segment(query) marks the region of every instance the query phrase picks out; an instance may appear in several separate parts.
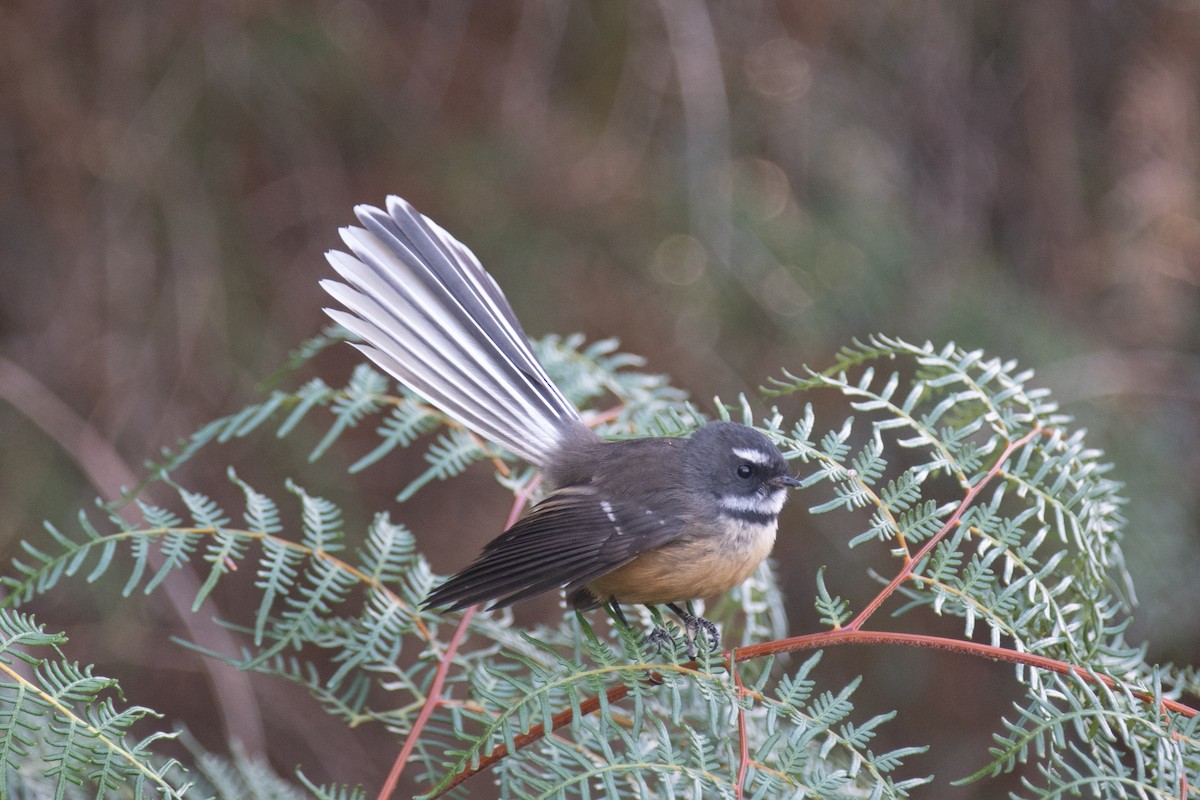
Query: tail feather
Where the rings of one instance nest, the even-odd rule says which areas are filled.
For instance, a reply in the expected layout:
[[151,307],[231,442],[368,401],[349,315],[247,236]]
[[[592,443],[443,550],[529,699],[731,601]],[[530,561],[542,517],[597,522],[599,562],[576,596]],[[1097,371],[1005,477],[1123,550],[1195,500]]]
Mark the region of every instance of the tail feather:
[[327,314],[367,342],[358,347],[379,366],[464,425],[536,465],[545,465],[566,431],[580,417],[534,357],[525,334],[498,286],[466,247],[399,197],[388,197],[388,212],[369,206],[358,206],[355,213],[366,228],[346,227],[341,236],[354,255],[336,251],[326,254],[331,265],[347,283],[324,279],[321,284],[346,310],[326,309]]

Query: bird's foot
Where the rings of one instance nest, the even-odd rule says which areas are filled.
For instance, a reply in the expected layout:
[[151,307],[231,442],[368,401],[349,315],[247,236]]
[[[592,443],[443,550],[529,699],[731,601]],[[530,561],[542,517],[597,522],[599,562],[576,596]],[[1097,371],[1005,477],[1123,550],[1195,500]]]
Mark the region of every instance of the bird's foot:
[[708,641],[709,649],[713,651],[719,650],[721,638],[719,629],[716,624],[705,618],[690,612],[673,603],[666,606],[677,615],[684,624],[684,629],[688,643],[687,652],[689,658],[695,658],[697,653],[696,642],[696,636],[699,631],[703,631]]
[[647,633],[645,637],[648,644],[652,646],[661,653],[666,650],[669,650],[673,642],[673,638],[668,630],[662,627],[656,626]]
[[[707,643],[709,652],[719,650],[721,640],[719,628],[716,624],[673,603],[669,603],[665,605],[681,620],[687,644],[686,652],[689,659],[694,659],[698,652],[696,642],[697,634],[702,631]],[[673,651],[675,640],[669,630],[664,626],[661,614],[655,606],[648,606],[654,619],[658,624],[645,634],[645,641],[661,653]],[[615,600],[610,600],[607,607],[614,620],[627,630],[632,628]]]
[[[645,641],[660,653],[671,652],[674,646],[674,640],[670,632],[660,624],[652,628],[645,636]],[[634,630],[622,611],[619,604],[614,600],[610,600],[606,606],[613,618],[626,630]],[[662,623],[662,618],[655,608],[650,607],[655,619]]]

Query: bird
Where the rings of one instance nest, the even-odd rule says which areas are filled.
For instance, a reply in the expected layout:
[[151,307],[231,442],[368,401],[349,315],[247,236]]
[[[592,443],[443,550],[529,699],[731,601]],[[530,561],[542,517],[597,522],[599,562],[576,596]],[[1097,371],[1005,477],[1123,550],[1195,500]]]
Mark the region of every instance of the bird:
[[[685,437],[650,437],[606,441],[588,427],[533,354],[530,342],[504,294],[471,250],[405,200],[393,194],[382,208],[361,204],[354,209],[361,226],[342,227],[341,238],[349,252],[331,249],[325,256],[341,280],[326,278],[319,283],[340,307],[323,309],[330,317],[361,340],[355,344],[372,362],[458,423],[537,468],[547,492],[528,512],[486,545],[475,560],[435,588],[423,602],[424,607],[452,611],[484,603],[496,609],[554,590],[564,590],[568,604],[581,612],[605,606],[615,619],[629,628],[621,605],[665,606],[683,621],[691,656],[696,634],[703,629],[714,648],[720,645],[717,625],[679,605],[720,594],[744,582],[771,551],[788,490],[799,486],[778,446],[757,429],[726,421],[709,422]],[[661,646],[669,636],[657,627],[649,638]]]

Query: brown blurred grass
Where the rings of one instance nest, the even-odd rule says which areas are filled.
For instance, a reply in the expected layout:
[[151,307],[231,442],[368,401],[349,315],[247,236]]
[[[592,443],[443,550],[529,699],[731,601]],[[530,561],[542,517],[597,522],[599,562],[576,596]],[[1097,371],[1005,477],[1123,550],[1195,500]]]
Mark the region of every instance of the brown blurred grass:
[[[282,363],[288,350],[323,325],[317,280],[353,205],[401,193],[474,248],[505,287],[531,333],[581,330],[593,337],[615,335],[700,398],[750,389],[782,366],[819,365],[848,338],[876,331],[980,346],[1034,366],[1118,462],[1118,476],[1130,481],[1130,560],[1143,600],[1136,636],[1150,637],[1152,660],[1200,661],[1197,608],[1200,350],[1200,11],[1190,4],[749,2],[741,3],[366,2],[101,4],[17,0],[0,6],[0,348],[0,435],[0,536],[6,548],[110,492],[161,446],[256,397],[256,383]],[[222,738],[199,687],[164,678],[203,668],[162,641],[181,624],[173,614],[74,586],[38,613],[74,635],[75,656],[148,683],[135,701],[176,713],[212,743]],[[402,480],[381,470],[354,479],[306,466],[303,443],[230,448],[189,467],[188,485],[222,495],[227,462],[247,476],[301,476],[373,510],[386,507]],[[258,695],[253,720],[231,726],[286,767],[313,759],[328,722],[282,687],[258,680],[235,690]],[[1003,697],[978,714],[943,707],[887,729],[898,741],[922,737],[931,718],[948,733],[924,770],[955,777],[978,763],[954,748],[984,741]],[[879,708],[925,702],[919,688],[962,674],[924,656],[855,653],[846,670],[905,677]],[[839,544],[798,535],[776,553],[791,577],[797,626],[807,625],[814,564],[848,562]],[[376,781],[396,743],[378,731],[358,737],[353,756],[310,769],[320,779]],[[430,529],[463,531],[456,553],[489,538],[504,502],[447,518],[433,495]],[[334,383],[346,376],[355,356],[347,347],[310,367]],[[430,541],[435,565],[454,564]]]

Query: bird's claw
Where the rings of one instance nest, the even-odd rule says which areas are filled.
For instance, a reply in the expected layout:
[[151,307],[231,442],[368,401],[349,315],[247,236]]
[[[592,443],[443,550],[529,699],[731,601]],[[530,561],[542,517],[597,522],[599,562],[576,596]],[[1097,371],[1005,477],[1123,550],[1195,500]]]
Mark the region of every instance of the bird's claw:
[[646,636],[647,642],[660,652],[668,648],[669,645],[673,643],[673,638],[667,629],[661,627],[654,627]]
[[715,651],[720,649],[721,641],[721,636],[720,631],[717,625],[708,619],[701,617],[697,617],[696,621],[699,627],[702,628],[709,639],[710,649]]
[[705,618],[690,614],[680,616],[684,623],[688,641],[688,654],[690,658],[694,658],[696,654],[695,638],[697,633],[702,630],[707,638],[710,650],[715,651],[719,649],[721,639],[719,629],[716,624]]
[[[693,659],[697,656],[696,636],[699,631],[703,631],[709,646],[709,650],[718,650],[720,645],[720,631],[716,624],[707,619],[687,612],[677,614],[683,623],[687,644],[686,652],[689,659]],[[661,652],[674,641],[671,635],[664,627],[655,627],[646,636],[648,642]]]

